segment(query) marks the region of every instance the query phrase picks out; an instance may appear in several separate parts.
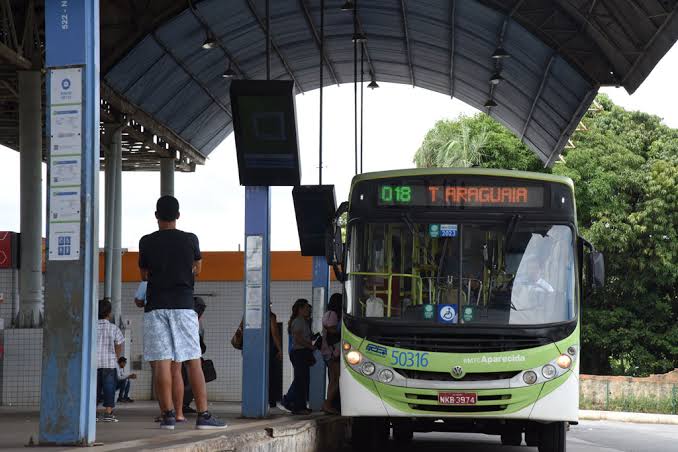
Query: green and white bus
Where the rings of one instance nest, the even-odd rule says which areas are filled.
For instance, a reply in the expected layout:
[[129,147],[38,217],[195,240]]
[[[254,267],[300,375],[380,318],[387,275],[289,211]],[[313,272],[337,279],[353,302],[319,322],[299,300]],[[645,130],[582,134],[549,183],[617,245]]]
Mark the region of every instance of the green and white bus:
[[342,415],[351,417],[354,448],[374,449],[392,433],[396,441],[411,441],[414,432],[446,431],[498,434],[505,445],[521,445],[538,446],[540,452],[564,451],[567,423],[577,423],[579,395],[580,301],[587,288],[603,285],[603,256],[577,234],[573,183],[569,178],[537,173],[498,170],[445,168],[378,172],[359,175],[353,179],[348,202],[338,208],[327,256],[344,288],[344,307],[340,390]]

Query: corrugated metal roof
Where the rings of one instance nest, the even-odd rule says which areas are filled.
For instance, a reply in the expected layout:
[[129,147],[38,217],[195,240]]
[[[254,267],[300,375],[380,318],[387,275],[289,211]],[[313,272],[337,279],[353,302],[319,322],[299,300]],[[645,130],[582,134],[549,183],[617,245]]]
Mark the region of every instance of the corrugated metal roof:
[[[365,69],[380,81],[410,84],[453,96],[493,116],[522,138],[547,165],[555,160],[601,85],[620,85],[633,92],[678,38],[678,0],[359,0],[357,16],[359,27],[367,36]],[[115,106],[131,125],[147,128],[171,141],[171,151],[208,155],[232,131],[228,80],[220,77],[229,62],[242,78],[265,79],[264,0],[152,0],[101,0],[101,46],[104,104]],[[271,20],[273,41],[272,76],[279,79],[294,79],[300,93],[319,87],[319,0],[271,0]],[[339,10],[344,0],[325,0],[325,84],[353,82],[352,13]],[[219,45],[210,51],[200,48],[208,33],[216,37]],[[498,62],[490,56],[500,44],[511,56]],[[136,155],[146,153],[148,138],[139,135]],[[504,80],[493,88],[488,79],[499,69]],[[16,147],[16,136],[0,136],[0,142]],[[22,0],[11,0],[15,12],[25,10]],[[489,110],[482,107],[489,98],[498,104]],[[403,105],[403,115],[411,113]]]

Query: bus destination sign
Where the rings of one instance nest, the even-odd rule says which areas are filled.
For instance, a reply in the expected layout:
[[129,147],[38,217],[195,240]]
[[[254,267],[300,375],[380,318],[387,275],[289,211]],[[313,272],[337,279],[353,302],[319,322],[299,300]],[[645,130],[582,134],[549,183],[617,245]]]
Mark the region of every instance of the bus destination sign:
[[478,185],[425,185],[383,184],[378,186],[378,206],[419,206],[442,207],[509,207],[540,208],[544,207],[544,188],[540,186]]

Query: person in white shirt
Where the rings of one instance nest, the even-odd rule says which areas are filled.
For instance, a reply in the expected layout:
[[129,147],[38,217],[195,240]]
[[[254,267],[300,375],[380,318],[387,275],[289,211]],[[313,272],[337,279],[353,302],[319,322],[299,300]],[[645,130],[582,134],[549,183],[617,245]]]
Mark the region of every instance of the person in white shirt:
[[117,384],[116,388],[119,392],[117,402],[120,403],[130,403],[135,401],[129,397],[129,393],[131,385],[130,379],[137,379],[136,374],[127,372],[125,368],[127,360],[123,355],[118,359],[117,378]]
[[120,330],[115,324],[111,323],[112,315],[112,308],[110,300],[104,299],[99,301],[99,307],[97,329],[97,401],[103,401],[104,411],[102,416],[99,420],[106,422],[118,422],[117,418],[113,415],[113,409],[115,405],[116,376],[117,360],[122,354],[124,342],[124,338]]

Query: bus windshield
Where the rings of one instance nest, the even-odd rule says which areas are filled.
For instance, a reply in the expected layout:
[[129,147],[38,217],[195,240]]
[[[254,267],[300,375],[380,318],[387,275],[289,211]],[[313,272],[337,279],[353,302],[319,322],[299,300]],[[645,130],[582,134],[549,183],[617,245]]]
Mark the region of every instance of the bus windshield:
[[386,222],[358,223],[351,226],[347,262],[349,276],[346,284],[347,314],[361,318],[376,318],[397,322],[427,322],[441,325],[480,324],[505,325],[537,325],[568,321],[576,318],[574,245],[572,229],[567,225],[518,221],[517,216],[507,223],[481,224],[430,224],[407,221],[390,223]]

